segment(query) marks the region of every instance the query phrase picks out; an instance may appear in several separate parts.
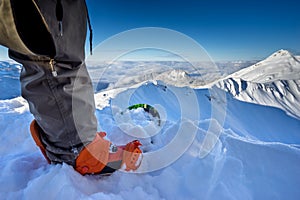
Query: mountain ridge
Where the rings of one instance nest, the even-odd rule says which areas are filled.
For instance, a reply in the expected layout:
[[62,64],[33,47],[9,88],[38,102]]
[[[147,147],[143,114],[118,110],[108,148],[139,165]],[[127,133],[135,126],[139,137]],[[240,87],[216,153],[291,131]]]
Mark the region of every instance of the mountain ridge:
[[242,69],[215,83],[215,86],[230,93],[235,98],[239,100],[251,103],[268,106],[276,107],[286,111],[287,114],[296,118],[300,119],[300,63],[296,57],[286,50],[280,50],[263,60],[247,68]]

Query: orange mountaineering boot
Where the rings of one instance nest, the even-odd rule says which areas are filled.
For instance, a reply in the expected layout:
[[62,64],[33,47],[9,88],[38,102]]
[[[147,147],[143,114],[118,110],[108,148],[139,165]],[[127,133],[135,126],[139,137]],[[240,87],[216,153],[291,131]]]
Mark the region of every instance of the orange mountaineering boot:
[[40,149],[41,151],[48,163],[51,163],[50,159],[48,158],[46,154],[46,150],[44,146],[41,141],[40,136],[40,130],[39,130],[40,128],[36,121],[37,120],[33,120],[30,125],[30,130],[32,137],[34,140],[36,144]]
[[[122,146],[117,146],[113,145],[110,141],[104,139],[106,133],[102,132],[98,132],[91,143],[84,147],[78,156],[74,167],[76,171],[83,175],[88,174],[110,174],[119,169],[127,171],[134,171],[140,166],[142,159],[142,152],[139,147],[142,144],[136,140],[131,142],[126,145]],[[41,133],[40,127],[34,119],[30,126],[30,131],[33,138],[36,144],[40,149],[46,160],[51,163],[50,159],[47,157],[46,150],[41,140],[40,131]]]
[[107,134],[103,132],[99,132],[101,133],[97,133],[95,139],[82,150],[76,160],[76,164],[75,168],[79,173],[83,175],[88,174],[110,174],[119,169],[127,171],[134,171],[140,166],[142,159],[142,152],[140,148],[141,144],[140,142],[136,140],[131,142],[124,146],[115,146],[110,142],[102,138]]

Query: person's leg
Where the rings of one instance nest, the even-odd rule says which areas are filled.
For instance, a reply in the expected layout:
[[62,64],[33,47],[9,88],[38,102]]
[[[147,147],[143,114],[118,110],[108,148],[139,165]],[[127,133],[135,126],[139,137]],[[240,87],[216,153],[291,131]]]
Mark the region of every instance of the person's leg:
[[42,131],[41,138],[42,142],[45,146],[48,158],[53,162],[64,162],[73,165],[76,157],[83,147],[94,139],[97,129],[97,121],[94,113],[95,111],[93,91],[89,76],[84,63],[75,68],[71,69],[61,67],[59,62],[56,65],[57,75],[55,78],[49,69],[49,61],[30,61],[28,57],[22,56],[14,52],[10,52],[10,56],[24,65],[20,76],[22,96],[29,102],[30,110]]
[[[64,162],[74,166],[76,158],[84,146],[92,141],[95,137],[97,129],[97,123],[95,115],[95,108],[92,84],[84,63],[84,48],[86,36],[86,17],[85,3],[83,0],[67,1],[61,1],[63,18],[62,19],[62,29],[59,28],[59,22],[57,18],[57,7],[59,2],[46,0],[33,2],[30,0],[14,0],[12,4],[14,7],[14,15],[17,27],[25,44],[36,53],[40,55],[24,55],[11,50],[9,52],[10,57],[23,65],[20,79],[22,88],[22,96],[29,102],[30,110],[42,131],[41,138],[42,142],[45,146],[47,155],[51,162]],[[53,63],[50,63],[50,59],[53,59]],[[54,69],[56,74],[53,74]]]
[[34,115],[35,119],[30,128],[34,140],[41,149],[47,160],[53,163],[67,163],[71,165],[81,174],[101,173],[107,170],[111,172],[122,167],[128,171],[137,169],[141,161],[140,143],[136,141],[131,142],[124,146],[118,147],[114,146],[108,141],[103,138],[103,134],[96,134],[97,128],[93,90],[91,82],[84,61],[84,47],[85,43],[87,14],[84,0],[57,1],[45,0],[10,0],[12,4],[13,15],[17,32],[13,31],[14,35],[19,35],[19,38],[26,47],[24,51],[20,52],[14,43],[6,44],[10,49],[9,53],[10,57],[23,65],[21,76],[22,96],[28,101],[31,113]]

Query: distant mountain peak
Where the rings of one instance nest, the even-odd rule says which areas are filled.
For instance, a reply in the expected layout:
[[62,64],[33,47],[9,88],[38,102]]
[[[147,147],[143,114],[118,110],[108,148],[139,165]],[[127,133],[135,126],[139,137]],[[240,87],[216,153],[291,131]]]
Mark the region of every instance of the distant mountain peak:
[[182,78],[191,76],[185,71],[180,69],[176,69],[172,70],[171,72],[169,72],[171,76],[176,77],[181,77]]
[[[265,59],[253,65],[252,69],[259,67],[265,67],[268,65],[276,65],[280,67],[288,67],[286,66],[290,65],[297,68],[299,67],[299,60],[291,53],[287,50],[282,49],[277,51]],[[277,65],[280,61],[281,65]],[[251,69],[251,66],[250,67]]]
[[279,58],[284,57],[290,57],[294,58],[294,56],[287,50],[282,49],[280,50],[279,50],[271,55],[271,57],[270,55],[267,59]]

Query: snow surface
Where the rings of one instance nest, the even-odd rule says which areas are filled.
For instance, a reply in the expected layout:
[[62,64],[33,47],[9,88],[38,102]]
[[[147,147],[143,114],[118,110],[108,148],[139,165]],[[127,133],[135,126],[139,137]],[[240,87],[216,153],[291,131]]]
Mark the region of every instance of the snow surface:
[[[145,156],[139,173],[131,173],[117,172],[108,177],[90,176],[81,176],[68,165],[48,165],[31,138],[28,126],[33,118],[29,112],[27,102],[20,96],[18,88],[12,89],[12,94],[6,94],[1,84],[0,117],[0,199],[63,199],[196,199],[299,199],[300,193],[300,158],[299,63],[296,58],[286,51],[279,51],[267,59],[247,68],[239,64],[243,69],[228,76],[228,71],[232,74],[232,69],[218,75],[214,72],[212,76],[201,76],[202,83],[210,83],[199,86],[200,81],[195,74],[187,71],[184,63],[173,63],[174,68],[170,69],[170,63],[151,63],[152,68],[149,63],[114,63],[120,68],[105,71],[106,77],[100,81],[94,80],[96,91],[95,99],[98,108],[96,114],[99,120],[99,130],[106,131],[110,140],[117,144],[123,144],[138,136],[143,144]],[[121,114],[127,106],[137,103],[147,103],[154,106],[161,114],[162,122],[161,127],[140,109]],[[20,66],[13,63],[1,62],[1,83],[9,81],[15,82]],[[158,69],[150,76],[142,76],[140,69]],[[254,86],[260,87],[263,92],[258,93]],[[91,66],[91,73],[96,72],[96,66]],[[272,85],[273,90],[267,89],[266,84]],[[166,146],[171,147],[165,152]],[[218,87],[212,86],[212,81]]]

